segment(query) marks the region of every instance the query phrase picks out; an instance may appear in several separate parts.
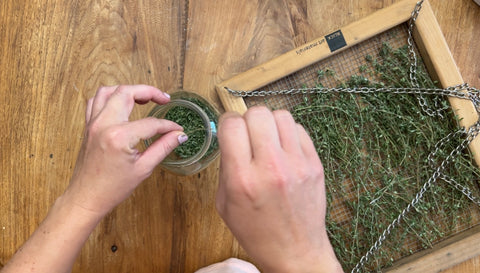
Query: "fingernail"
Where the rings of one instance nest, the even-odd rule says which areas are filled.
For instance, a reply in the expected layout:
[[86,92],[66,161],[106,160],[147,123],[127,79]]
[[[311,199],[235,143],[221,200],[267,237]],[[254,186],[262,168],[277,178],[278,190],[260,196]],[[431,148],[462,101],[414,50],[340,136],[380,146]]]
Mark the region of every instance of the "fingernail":
[[163,92],[163,95],[168,98],[170,98],[170,95],[167,93]]
[[188,136],[186,134],[182,134],[178,136],[178,140],[180,144],[182,144],[188,140]]

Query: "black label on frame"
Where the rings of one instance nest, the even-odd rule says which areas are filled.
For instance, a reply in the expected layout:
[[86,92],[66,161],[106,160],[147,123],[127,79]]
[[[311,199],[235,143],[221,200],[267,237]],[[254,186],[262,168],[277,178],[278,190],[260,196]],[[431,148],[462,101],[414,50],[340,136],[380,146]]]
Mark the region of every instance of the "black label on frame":
[[347,45],[347,44],[341,31],[341,29],[330,34],[325,36],[325,40],[326,40],[331,52],[333,52]]

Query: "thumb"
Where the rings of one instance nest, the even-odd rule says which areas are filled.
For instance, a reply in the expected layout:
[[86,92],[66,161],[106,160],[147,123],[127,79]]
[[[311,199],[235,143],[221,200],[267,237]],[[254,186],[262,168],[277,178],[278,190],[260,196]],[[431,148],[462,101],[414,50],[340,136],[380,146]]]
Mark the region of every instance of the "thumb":
[[181,144],[188,140],[188,136],[182,131],[170,131],[162,136],[154,142],[143,152],[141,157],[136,161],[146,169],[151,170],[154,168],[167,156],[176,148]]

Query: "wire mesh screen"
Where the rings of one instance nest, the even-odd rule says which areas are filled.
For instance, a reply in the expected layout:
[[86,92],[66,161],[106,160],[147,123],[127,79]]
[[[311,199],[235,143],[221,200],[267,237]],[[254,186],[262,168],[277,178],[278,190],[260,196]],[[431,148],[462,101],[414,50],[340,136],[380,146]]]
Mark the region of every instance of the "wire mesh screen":
[[[427,104],[437,109],[444,108],[443,117],[431,117],[424,113],[415,96],[394,94],[364,94],[360,95],[336,93],[331,94],[297,95],[279,95],[264,97],[250,97],[245,99],[246,106],[265,105],[272,109],[288,109],[301,124],[305,126],[314,142],[325,169],[328,205],[327,224],[330,238],[338,258],[346,269],[351,269],[375,242],[389,224],[405,208],[432,173],[435,163],[440,161],[461,140],[461,136],[450,139],[438,147],[434,146],[446,135],[458,129],[454,114],[449,110],[446,99],[425,98]],[[408,75],[407,27],[404,23],[366,41],[261,88],[260,90],[278,90],[314,87],[356,87],[361,86],[386,87],[407,87],[411,85]],[[439,181],[431,190],[426,193],[425,197],[395,230],[369,263],[367,270],[376,271],[389,266],[392,262],[433,245],[441,240],[479,224],[480,212],[478,205],[473,203],[444,179]],[[478,172],[467,150],[449,166],[446,176],[455,180],[479,196]],[[430,78],[420,60],[417,76],[421,88],[436,84]]]

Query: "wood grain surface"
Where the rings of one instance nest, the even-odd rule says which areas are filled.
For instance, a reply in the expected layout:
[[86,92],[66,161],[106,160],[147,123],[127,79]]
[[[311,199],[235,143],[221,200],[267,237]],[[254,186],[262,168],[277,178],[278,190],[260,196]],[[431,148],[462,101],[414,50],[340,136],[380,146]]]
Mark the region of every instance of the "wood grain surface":
[[[205,96],[222,109],[214,89],[214,85],[319,36],[359,19],[399,0],[274,0],[230,1],[144,0],[131,1],[111,0],[1,0],[0,5],[0,119],[1,127],[0,154],[0,265],[5,264],[41,221],[54,201],[65,189],[71,176],[83,134],[85,101],[102,85],[146,83],[170,92],[183,88]],[[249,259],[217,215],[214,206],[219,166],[218,161],[199,174],[189,177],[179,177],[158,169],[123,203],[102,221],[88,240],[75,265],[73,272],[192,272],[201,267],[233,256]],[[480,8],[471,0],[429,0],[465,81],[480,87]],[[480,272],[478,257],[444,272]],[[153,105],[148,105],[134,108],[132,119],[144,117]]]

